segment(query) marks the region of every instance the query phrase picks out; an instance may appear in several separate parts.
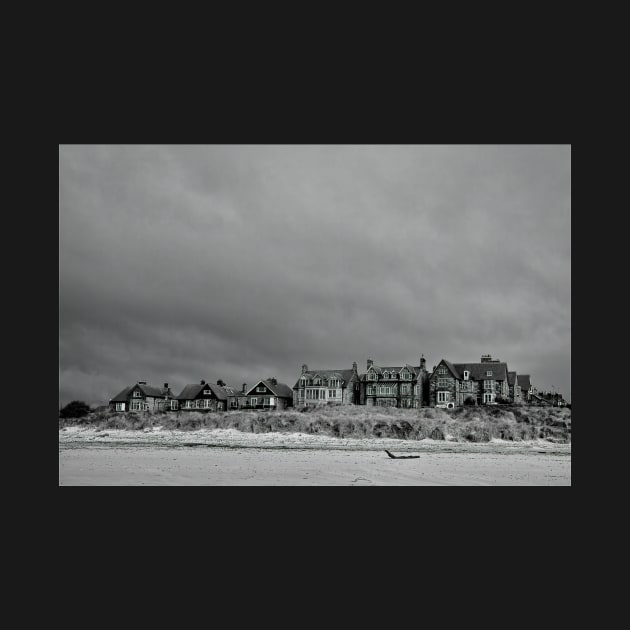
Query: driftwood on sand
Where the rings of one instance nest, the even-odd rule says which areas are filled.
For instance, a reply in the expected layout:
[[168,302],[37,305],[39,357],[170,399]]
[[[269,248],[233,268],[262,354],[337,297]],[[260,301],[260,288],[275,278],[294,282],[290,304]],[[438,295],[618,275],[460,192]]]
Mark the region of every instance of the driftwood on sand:
[[419,458],[419,456],[417,455],[401,456],[397,456],[392,454],[387,450],[385,448],[385,451],[388,455],[390,458],[399,459],[404,459]]

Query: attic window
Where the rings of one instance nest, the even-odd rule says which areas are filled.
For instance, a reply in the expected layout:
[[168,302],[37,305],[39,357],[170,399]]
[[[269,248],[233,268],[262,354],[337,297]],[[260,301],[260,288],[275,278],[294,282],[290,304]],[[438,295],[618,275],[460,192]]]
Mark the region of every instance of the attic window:
[[385,371],[384,373],[383,371],[383,377],[384,379],[388,379],[389,377],[389,372]]
[[493,372],[492,374],[492,371],[486,371],[486,376],[492,376]]
[[136,398],[140,398],[142,395],[140,391],[136,390],[133,393],[133,397]]
[[206,395],[211,395],[211,393],[212,393],[210,389],[205,389],[207,390],[203,390],[203,394]]
[[442,367],[439,368],[438,371],[439,374],[446,374],[447,372],[446,368],[442,366]]
[[265,392],[265,387],[260,385],[259,385],[256,390],[258,392]]
[[463,377],[466,382],[469,378],[469,371],[464,371],[463,373]]

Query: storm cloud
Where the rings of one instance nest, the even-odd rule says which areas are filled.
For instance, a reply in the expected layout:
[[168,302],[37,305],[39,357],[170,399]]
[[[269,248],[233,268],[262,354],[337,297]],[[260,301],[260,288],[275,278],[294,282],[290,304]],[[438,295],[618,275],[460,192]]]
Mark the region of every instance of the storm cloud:
[[186,383],[222,379],[235,386],[274,376],[293,387],[303,362],[311,368],[349,369],[355,360],[364,372],[367,357],[382,365],[417,364],[423,352],[429,369],[442,358],[455,362],[474,362],[484,353],[507,362],[510,370],[531,374],[534,386],[570,394],[571,321],[571,146],[407,146],[368,145],[90,146],[63,145],[59,150],[59,396],[62,403],[76,398],[101,405],[127,385],[142,379],[156,386],[168,382],[177,393]]

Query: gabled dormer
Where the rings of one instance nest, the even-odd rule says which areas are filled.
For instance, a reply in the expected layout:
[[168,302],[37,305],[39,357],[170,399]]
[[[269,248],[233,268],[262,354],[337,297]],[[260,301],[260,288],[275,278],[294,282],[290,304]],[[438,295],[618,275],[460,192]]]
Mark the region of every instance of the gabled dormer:
[[366,380],[371,381],[377,381],[378,379],[378,373],[376,369],[375,369],[373,365],[370,365],[367,370],[366,375]]

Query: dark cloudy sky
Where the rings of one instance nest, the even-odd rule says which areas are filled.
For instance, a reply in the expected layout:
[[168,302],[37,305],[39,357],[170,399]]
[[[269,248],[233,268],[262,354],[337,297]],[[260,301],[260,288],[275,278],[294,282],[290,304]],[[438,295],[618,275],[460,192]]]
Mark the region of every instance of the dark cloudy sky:
[[292,387],[304,362],[311,368],[350,369],[354,360],[364,372],[367,357],[382,365],[415,364],[423,352],[431,369],[442,357],[455,362],[474,362],[487,353],[508,363],[509,369],[530,374],[538,389],[555,388],[570,396],[571,320],[571,146],[243,145],[221,146],[64,146],[59,151],[59,402],[78,398],[93,404],[106,402],[124,387],[141,379],[158,386],[167,381],[177,393],[187,383],[220,378],[235,386],[274,376]]

